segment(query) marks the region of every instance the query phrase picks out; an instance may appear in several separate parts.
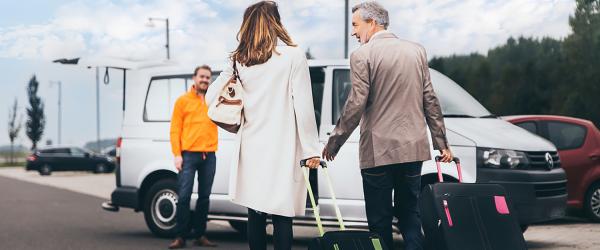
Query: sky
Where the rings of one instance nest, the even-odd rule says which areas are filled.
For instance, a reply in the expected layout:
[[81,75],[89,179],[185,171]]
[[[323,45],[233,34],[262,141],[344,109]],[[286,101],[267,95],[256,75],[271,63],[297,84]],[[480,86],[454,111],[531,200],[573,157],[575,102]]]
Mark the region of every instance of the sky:
[[[245,8],[256,1],[236,0],[98,0],[76,1],[54,0],[37,1],[27,0],[16,1],[0,0],[0,133],[0,145],[9,144],[7,125],[9,108],[18,100],[20,114],[24,122],[27,103],[26,84],[35,73],[40,85],[39,93],[45,104],[46,126],[41,145],[48,140],[57,143],[58,125],[58,84],[52,82],[60,81],[62,86],[62,144],[80,146],[96,138],[96,100],[95,71],[78,66],[56,64],[51,61],[58,58],[89,57],[103,57],[136,60],[160,60],[165,58],[165,22],[154,22],[154,28],[147,25],[149,17],[169,18],[171,59],[190,66],[190,71],[198,64],[222,65],[236,45],[236,36]],[[429,57],[478,52],[485,54],[488,49],[501,45],[511,36],[564,38],[571,33],[567,18],[574,13],[575,0],[379,0],[381,4],[388,9],[390,17],[389,29],[400,37],[420,43],[427,49]],[[289,0],[278,2],[283,23],[296,43],[319,59],[343,59],[344,23],[344,0]],[[100,133],[102,139],[119,137],[122,118],[121,103],[122,88],[120,80],[112,80],[107,84],[100,84]],[[15,143],[31,146],[23,130]],[[349,38],[350,52],[360,46],[355,38]],[[121,79],[121,74],[113,72],[110,79]],[[350,0],[351,7],[360,1]]]

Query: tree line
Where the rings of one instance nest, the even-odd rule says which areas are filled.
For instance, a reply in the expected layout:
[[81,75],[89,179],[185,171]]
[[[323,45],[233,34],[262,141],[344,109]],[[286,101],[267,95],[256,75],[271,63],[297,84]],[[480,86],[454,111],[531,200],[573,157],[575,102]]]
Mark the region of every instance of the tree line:
[[459,84],[492,112],[499,115],[534,114],[547,114],[573,116],[593,121],[596,125],[600,125],[600,0],[577,0],[575,12],[568,20],[573,33],[562,39],[544,38],[539,39],[522,37],[508,39],[505,44],[488,51],[486,56],[475,52],[469,55],[455,55],[447,57],[435,57],[430,60],[430,67],[437,70],[451,78]]

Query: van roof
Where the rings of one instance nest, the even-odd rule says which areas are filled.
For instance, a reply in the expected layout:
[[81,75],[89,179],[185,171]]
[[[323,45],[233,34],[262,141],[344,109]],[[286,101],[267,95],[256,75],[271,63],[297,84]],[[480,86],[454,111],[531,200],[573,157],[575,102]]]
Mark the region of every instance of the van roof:
[[[189,71],[190,66],[185,66],[176,61],[172,60],[133,60],[108,57],[93,57],[91,58],[81,58],[77,64],[87,67],[106,67],[123,69],[134,70],[139,70],[157,68],[178,68],[185,69],[185,71]],[[308,59],[308,66],[348,66],[350,61],[346,59]]]

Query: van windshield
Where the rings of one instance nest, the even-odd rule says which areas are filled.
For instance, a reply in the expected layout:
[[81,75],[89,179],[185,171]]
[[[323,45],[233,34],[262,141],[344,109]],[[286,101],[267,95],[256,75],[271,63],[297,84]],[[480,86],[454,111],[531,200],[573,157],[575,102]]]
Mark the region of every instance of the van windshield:
[[466,91],[453,81],[444,75],[430,68],[431,77],[434,90],[440,102],[443,115],[447,117],[496,117],[491,113]]

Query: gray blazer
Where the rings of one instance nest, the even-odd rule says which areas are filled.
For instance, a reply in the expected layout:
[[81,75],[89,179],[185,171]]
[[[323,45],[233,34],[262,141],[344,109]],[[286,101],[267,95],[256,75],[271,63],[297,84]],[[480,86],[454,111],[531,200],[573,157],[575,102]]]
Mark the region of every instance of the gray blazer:
[[360,165],[362,169],[399,163],[430,160],[431,156],[426,126],[430,128],[434,150],[448,149],[443,118],[439,102],[432,86],[425,49],[419,44],[399,39],[393,33],[382,33],[372,38],[369,42],[353,52],[350,59],[352,88],[350,92],[343,111],[325,148],[332,154],[336,154],[360,122]]

